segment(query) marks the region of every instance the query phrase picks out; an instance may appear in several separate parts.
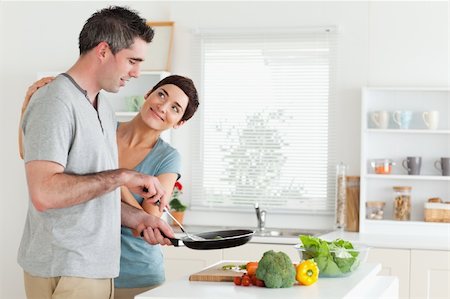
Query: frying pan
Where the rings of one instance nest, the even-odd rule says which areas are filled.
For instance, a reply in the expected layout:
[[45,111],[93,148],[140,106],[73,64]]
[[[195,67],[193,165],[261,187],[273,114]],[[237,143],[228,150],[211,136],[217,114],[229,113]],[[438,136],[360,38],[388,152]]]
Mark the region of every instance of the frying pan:
[[195,235],[203,238],[206,240],[196,241],[191,239],[187,237],[183,237],[179,239],[175,238],[169,238],[172,243],[175,247],[179,247],[182,244],[189,248],[197,250],[205,250],[218,249],[229,248],[239,246],[244,244],[248,242],[252,237],[255,231],[244,229],[238,229],[234,230],[226,230],[197,233]]

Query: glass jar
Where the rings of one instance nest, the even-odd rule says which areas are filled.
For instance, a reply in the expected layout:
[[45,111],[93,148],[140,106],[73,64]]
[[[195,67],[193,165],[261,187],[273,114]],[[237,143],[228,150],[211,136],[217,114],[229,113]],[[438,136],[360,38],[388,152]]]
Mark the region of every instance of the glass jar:
[[405,221],[410,220],[411,212],[411,191],[412,187],[408,186],[395,186],[393,187],[394,191],[394,220],[403,220],[401,221],[407,220]]
[[375,175],[376,174],[390,174],[392,171],[392,166],[396,165],[395,164],[392,160],[388,159],[377,159],[369,161]]
[[366,219],[373,220],[382,220],[384,217],[384,212],[385,202],[381,201],[368,201],[370,202],[366,202]]
[[336,196],[335,207],[336,205],[335,214],[335,228],[343,230],[345,228],[346,220],[346,178],[347,166],[342,163],[337,164],[336,171]]

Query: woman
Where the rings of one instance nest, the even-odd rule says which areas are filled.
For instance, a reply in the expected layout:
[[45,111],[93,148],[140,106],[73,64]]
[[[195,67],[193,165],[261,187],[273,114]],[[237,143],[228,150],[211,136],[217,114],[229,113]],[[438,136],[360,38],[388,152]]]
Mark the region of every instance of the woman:
[[[145,96],[145,102],[137,115],[130,122],[118,123],[117,132],[117,139],[119,158],[119,166],[123,168],[134,169],[140,172],[155,176],[159,179],[165,191],[165,196],[169,197],[172,193],[173,187],[180,176],[180,155],[176,150],[160,138],[161,133],[167,129],[180,127],[193,116],[199,105],[197,91],[191,79],[181,76],[173,75],[163,79],[152,88]],[[129,228],[121,227],[121,256],[119,277],[115,279],[115,299],[133,298],[138,294],[146,291],[163,283],[164,279],[163,255],[159,245],[151,246],[143,240],[134,236]],[[153,215],[161,216],[159,209],[152,204],[145,202],[125,188],[121,188],[122,200]],[[51,81],[51,78],[43,78],[31,86],[28,91],[22,109],[23,114],[32,95],[37,89]],[[19,138],[20,152],[22,157],[21,137],[22,133],[20,129]]]

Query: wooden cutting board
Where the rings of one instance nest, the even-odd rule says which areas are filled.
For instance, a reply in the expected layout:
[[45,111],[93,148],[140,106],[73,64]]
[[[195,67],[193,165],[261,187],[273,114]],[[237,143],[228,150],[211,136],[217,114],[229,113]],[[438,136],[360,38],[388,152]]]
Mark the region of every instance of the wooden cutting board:
[[201,281],[224,282],[232,282],[235,276],[240,276],[246,271],[242,270],[235,270],[231,269],[223,270],[221,266],[233,264],[234,265],[238,265],[245,264],[245,262],[222,262],[224,263],[217,264],[203,270],[194,274],[190,275],[189,280],[192,281]]

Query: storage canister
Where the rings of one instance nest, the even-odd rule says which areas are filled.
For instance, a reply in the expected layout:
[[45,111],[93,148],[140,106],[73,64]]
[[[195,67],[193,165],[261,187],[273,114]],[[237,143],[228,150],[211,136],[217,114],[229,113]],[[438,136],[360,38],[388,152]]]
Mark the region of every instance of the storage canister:
[[367,202],[366,203],[366,219],[373,220],[382,220],[384,217],[384,210],[385,202],[383,201],[369,201]]
[[394,220],[410,220],[411,212],[411,191],[412,187],[408,186],[395,186],[393,187],[394,193]]
[[335,219],[335,228],[339,230],[344,230],[346,223],[346,176],[347,166],[341,162],[336,166],[336,186]]

